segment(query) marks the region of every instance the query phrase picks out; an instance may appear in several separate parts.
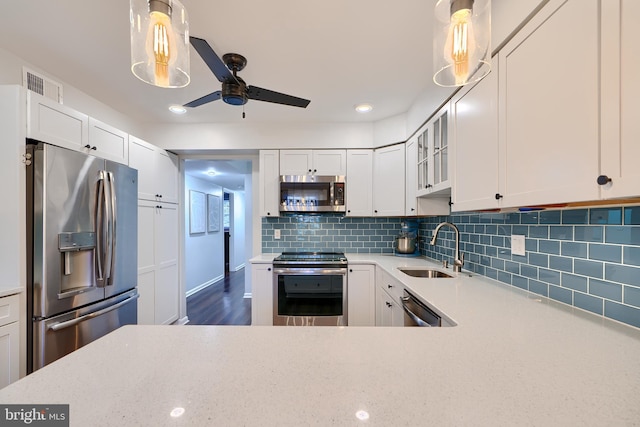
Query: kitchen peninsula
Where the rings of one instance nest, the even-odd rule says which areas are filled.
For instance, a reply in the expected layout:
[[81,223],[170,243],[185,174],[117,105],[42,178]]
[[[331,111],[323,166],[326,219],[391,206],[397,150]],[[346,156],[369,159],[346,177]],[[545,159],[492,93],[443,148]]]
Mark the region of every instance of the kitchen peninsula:
[[451,425],[632,425],[640,421],[640,358],[640,334],[639,330],[483,277],[461,273],[454,278],[435,281],[408,277],[396,269],[401,266],[438,266],[425,259],[409,259],[390,256],[349,254],[349,262],[376,264],[452,319],[458,326],[442,328],[336,327],[125,326],[0,391],[1,403],[69,403],[71,425],[279,425]]

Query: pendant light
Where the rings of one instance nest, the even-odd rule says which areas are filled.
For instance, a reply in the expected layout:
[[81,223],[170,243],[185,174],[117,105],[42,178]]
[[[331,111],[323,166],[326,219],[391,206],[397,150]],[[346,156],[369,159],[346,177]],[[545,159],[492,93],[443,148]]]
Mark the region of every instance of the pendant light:
[[190,80],[189,43],[189,30],[187,13],[183,5],[177,0],[130,0],[131,59],[131,69],[134,75],[144,82],[157,86],[167,88],[175,88],[187,86]]
[[491,40],[490,21],[491,9],[490,0],[440,0],[436,3],[435,10],[434,41],[433,52],[434,74],[433,79],[435,83],[441,86],[460,86],[478,81],[490,72],[491,64]]

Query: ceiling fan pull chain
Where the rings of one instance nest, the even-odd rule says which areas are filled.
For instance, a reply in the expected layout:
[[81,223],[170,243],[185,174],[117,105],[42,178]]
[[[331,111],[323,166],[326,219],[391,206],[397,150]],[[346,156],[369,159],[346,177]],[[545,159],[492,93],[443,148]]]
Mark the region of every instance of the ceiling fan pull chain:
[[242,118],[245,119],[245,108],[243,103],[242,109],[243,107]]

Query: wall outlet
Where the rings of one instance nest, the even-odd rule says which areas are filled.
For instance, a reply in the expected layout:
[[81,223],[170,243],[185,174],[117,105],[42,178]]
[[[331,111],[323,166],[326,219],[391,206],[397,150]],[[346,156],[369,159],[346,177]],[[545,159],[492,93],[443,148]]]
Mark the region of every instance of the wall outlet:
[[512,255],[526,256],[525,247],[525,236],[523,235],[511,235],[511,251]]
[[281,239],[281,230],[279,229],[274,229],[274,239],[278,240]]

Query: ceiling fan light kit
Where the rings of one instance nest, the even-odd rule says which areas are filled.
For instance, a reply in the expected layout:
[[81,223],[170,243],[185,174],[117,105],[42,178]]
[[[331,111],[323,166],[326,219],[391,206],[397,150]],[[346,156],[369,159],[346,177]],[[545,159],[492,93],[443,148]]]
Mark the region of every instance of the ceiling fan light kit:
[[183,105],[186,107],[193,108],[221,99],[226,103],[231,105],[242,106],[250,100],[254,100],[304,108],[308,106],[309,100],[289,95],[254,86],[247,85],[244,80],[237,75],[247,64],[247,59],[242,55],[235,53],[227,53],[220,58],[206,40],[194,37],[190,37],[191,44],[217,79],[221,84],[221,89]]
[[447,87],[460,86],[478,81],[488,74],[491,68],[491,0],[437,0],[434,15],[435,19],[433,45],[434,82],[439,85]]
[[152,85],[165,88],[176,88],[183,87],[189,84],[190,78],[189,46],[189,28],[187,11],[179,0],[130,0],[131,69],[134,75],[141,80]]

